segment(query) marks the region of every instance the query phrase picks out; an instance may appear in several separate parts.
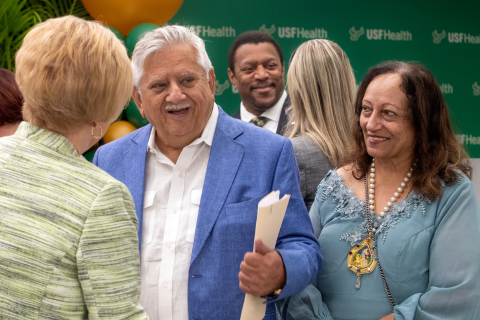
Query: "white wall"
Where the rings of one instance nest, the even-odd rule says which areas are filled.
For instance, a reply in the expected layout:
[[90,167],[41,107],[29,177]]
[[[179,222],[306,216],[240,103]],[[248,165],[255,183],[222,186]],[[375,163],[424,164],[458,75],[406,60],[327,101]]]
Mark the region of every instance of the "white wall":
[[477,197],[478,202],[480,203],[480,158],[472,158],[471,160],[473,167],[473,174],[472,181],[474,185]]

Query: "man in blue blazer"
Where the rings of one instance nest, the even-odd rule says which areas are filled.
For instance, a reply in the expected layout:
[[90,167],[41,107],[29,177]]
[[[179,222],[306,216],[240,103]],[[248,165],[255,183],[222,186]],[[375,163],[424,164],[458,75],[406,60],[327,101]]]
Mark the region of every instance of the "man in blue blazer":
[[[133,96],[141,113],[152,123],[98,149],[93,162],[117,179],[125,183],[133,196],[139,222],[142,288],[140,300],[151,319],[240,319],[245,293],[257,296],[266,296],[268,304],[265,319],[275,320],[274,302],[300,291],[313,281],[322,263],[322,257],[299,188],[299,174],[290,140],[230,117],[214,101],[215,75],[202,40],[191,30],[180,26],[167,26],[148,33],[137,43],[132,60],[135,86]],[[251,252],[253,247],[258,202],[274,189],[291,196],[275,248],[268,248],[260,240],[256,240],[256,252]]]

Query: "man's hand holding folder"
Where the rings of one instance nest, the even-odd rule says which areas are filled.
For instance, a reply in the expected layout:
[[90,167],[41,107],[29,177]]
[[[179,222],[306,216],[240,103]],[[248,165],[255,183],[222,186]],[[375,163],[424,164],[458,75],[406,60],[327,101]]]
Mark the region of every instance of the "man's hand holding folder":
[[240,270],[239,277],[240,283],[239,285],[241,290],[254,296],[265,296],[271,294],[276,290],[283,288],[286,282],[286,273],[282,258],[277,251],[266,246],[260,238],[255,241],[255,252],[247,252],[244,257],[244,261],[240,265]]

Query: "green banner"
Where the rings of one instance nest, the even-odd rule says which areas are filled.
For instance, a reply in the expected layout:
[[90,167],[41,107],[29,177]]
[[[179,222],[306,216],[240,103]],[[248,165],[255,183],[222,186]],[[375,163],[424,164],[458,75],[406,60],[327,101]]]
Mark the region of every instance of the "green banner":
[[435,76],[444,94],[459,141],[463,143],[473,158],[480,158],[480,126],[476,125],[480,118],[480,1],[403,1],[303,0],[289,1],[273,0],[207,1],[185,0],[181,8],[169,23],[194,27],[200,37],[205,40],[207,51],[215,68],[216,80],[216,101],[227,112],[231,114],[239,110],[240,98],[228,79],[227,70],[227,59],[229,48],[237,36],[248,30],[260,30],[271,34],[282,47],[288,69],[288,59],[292,51],[303,42],[317,38],[326,38],[339,44],[349,57],[359,85],[369,68],[383,61],[390,60],[416,61],[426,66]]

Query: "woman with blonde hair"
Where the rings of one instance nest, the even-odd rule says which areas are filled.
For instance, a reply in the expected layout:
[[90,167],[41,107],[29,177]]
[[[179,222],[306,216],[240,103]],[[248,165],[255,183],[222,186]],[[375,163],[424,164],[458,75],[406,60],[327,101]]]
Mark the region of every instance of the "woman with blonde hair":
[[99,140],[129,100],[133,86],[133,77],[126,49],[113,33],[99,23],[69,16],[48,20],[36,26],[26,35],[16,57],[16,79],[24,98],[23,115],[26,122],[22,122],[14,135],[0,139],[0,319],[95,319],[104,318],[127,319],[149,319],[138,302],[140,290],[139,259],[137,232],[138,224],[131,196],[124,185],[80,156]]
[[356,88],[355,78],[348,58],[344,51],[334,42],[322,39],[316,39],[304,43],[298,47],[292,56],[287,77],[287,85],[292,104],[289,110],[289,124],[286,129],[285,137],[291,138],[300,172],[301,190],[306,205],[309,210],[313,202],[318,184],[332,167],[339,167],[342,159],[345,155],[349,138]]

